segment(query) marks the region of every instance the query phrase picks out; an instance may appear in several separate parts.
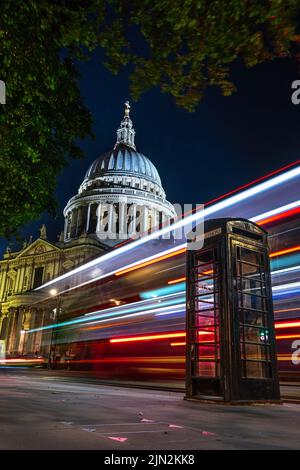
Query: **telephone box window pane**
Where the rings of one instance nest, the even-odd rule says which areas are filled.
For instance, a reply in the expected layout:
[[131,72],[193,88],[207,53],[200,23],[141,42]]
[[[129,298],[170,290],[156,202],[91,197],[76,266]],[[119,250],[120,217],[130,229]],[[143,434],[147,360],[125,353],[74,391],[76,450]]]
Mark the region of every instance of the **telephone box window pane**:
[[197,255],[196,260],[196,266],[200,266],[206,264],[212,263],[212,262],[214,258],[214,254],[213,250],[207,250]]
[[218,322],[217,321],[219,317],[219,313],[218,309],[213,310],[211,309],[205,309],[207,310],[202,310],[194,312],[196,313],[197,324],[200,326],[203,325],[210,325],[216,322]]
[[238,290],[243,291],[248,294],[252,294],[258,296],[266,296],[266,288],[265,284],[263,280],[257,280],[257,278],[241,277],[237,278],[236,282]]
[[200,280],[204,278],[216,276],[218,271],[217,265],[216,262],[217,260],[216,255],[216,251],[214,250],[207,250],[196,257],[194,270],[195,274],[195,278]]
[[220,352],[219,345],[204,344],[198,346],[198,353],[199,361],[206,361],[204,362],[219,360],[220,358]]
[[268,374],[269,369],[268,365],[266,363],[257,361],[245,361],[245,369],[246,377],[249,378],[268,378],[269,376],[269,372]]
[[264,311],[266,310],[266,299],[263,297],[258,296],[249,294],[247,293],[243,293],[239,292],[238,299],[239,297],[239,307],[244,307],[242,308]]
[[240,252],[240,257],[243,262],[248,263],[254,265],[263,265],[261,253],[249,249],[244,247],[240,247],[241,254]]
[[219,325],[215,325],[205,328],[198,329],[198,341],[199,343],[203,342],[207,343],[208,342],[215,343],[213,342],[219,341]]
[[215,292],[208,292],[208,290],[202,291],[201,293],[201,291],[197,289],[195,292],[195,301],[203,304],[203,307],[206,307],[214,305],[217,303],[218,303],[219,297],[218,299],[218,294],[215,290]]
[[198,364],[198,374],[199,376],[218,377],[220,374],[220,369],[219,362],[210,361],[199,361]]
[[260,271],[260,267],[255,265],[250,265],[243,263],[242,259],[241,261],[238,265],[237,275],[240,276],[246,277],[258,275]]
[[216,361],[219,360],[219,312],[218,308],[219,304],[219,295],[218,288],[219,282],[218,275],[218,270],[216,261],[217,255],[217,250],[213,249],[209,249],[195,256],[195,264],[192,273],[192,288],[194,308],[194,319],[193,323],[194,333],[194,344],[196,372],[199,376],[207,376],[216,377],[217,371]]
[[244,326],[243,330],[244,340],[244,341],[257,343],[258,344],[268,344],[268,333],[267,329],[261,327],[257,328],[255,328],[248,326]]
[[240,310],[240,322],[249,325],[260,326],[264,326],[264,320],[265,314],[261,312],[253,310],[248,310],[244,309],[246,310]]
[[198,264],[197,263],[194,269],[196,274],[199,279],[209,277],[213,277],[215,274],[215,267],[212,260],[208,263]]
[[268,347],[255,344],[245,343],[241,343],[242,358],[246,360],[257,361],[264,361],[268,359]]
[[206,284],[202,283],[201,285],[195,285],[195,296],[205,300],[209,300],[214,303],[214,299],[213,294],[216,292],[213,285]]
[[202,293],[209,292],[213,292],[217,290],[216,279],[214,278],[210,278],[200,279],[200,278],[195,280],[194,287],[196,292],[201,293],[202,290],[204,292]]

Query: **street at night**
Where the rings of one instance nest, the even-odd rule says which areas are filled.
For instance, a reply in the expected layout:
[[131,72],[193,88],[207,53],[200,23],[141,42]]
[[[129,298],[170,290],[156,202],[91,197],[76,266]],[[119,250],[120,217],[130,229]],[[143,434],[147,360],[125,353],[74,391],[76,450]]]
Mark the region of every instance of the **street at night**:
[[[0,450],[24,463],[23,452],[27,450],[31,465],[63,466],[53,451],[96,451],[97,465],[149,466],[181,465],[203,467],[206,453],[211,467],[220,450],[300,450],[300,165],[299,142],[300,80],[300,0],[79,0],[74,1],[6,0],[1,3],[0,34]],[[67,453],[67,468],[73,470],[72,456],[79,463],[78,453]],[[90,466],[85,452],[81,452],[83,468]]]
[[29,449],[108,450],[163,449],[167,450],[176,449],[294,449],[300,446],[300,404],[286,402],[281,405],[229,406],[218,404],[206,404],[184,401],[182,393],[110,386],[85,383],[72,377],[67,378],[41,371],[37,373],[25,370],[1,369],[1,380],[0,399],[1,404],[0,421],[0,449],[13,449],[20,450]]

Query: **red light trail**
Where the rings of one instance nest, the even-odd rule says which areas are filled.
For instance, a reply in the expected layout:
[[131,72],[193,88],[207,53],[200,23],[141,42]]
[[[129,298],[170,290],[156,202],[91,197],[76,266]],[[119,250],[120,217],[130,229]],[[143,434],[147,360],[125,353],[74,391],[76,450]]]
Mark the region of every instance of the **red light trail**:
[[[116,338],[110,339],[110,343],[120,343],[141,341],[156,340],[162,339],[185,338],[186,334],[185,332],[174,332],[172,333],[152,334],[140,336],[135,336],[120,338]],[[293,328],[300,327],[300,321],[292,321],[288,322],[280,323],[275,323],[275,329],[288,328]],[[199,331],[199,335],[213,335],[215,331]],[[183,345],[186,343],[180,342],[173,342],[170,346],[176,346]],[[287,335],[279,335],[275,337],[278,339],[286,339],[283,337]],[[300,332],[299,335],[293,335],[289,337],[300,337]],[[202,328],[209,328],[209,324],[208,326]]]

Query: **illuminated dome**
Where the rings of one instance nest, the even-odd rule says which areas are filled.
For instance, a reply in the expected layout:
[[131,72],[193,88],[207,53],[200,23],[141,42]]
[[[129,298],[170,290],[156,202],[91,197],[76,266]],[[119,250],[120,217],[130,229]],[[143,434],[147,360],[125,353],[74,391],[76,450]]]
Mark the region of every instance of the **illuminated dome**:
[[135,131],[129,115],[130,109],[129,103],[125,102],[125,114],[117,131],[117,140],[113,149],[103,154],[92,163],[86,173],[77,195],[70,199],[64,210],[65,222],[65,241],[71,240],[85,234],[95,234],[99,238],[103,239],[111,233],[115,222],[129,237],[144,233],[153,227],[157,227],[175,218],[175,212],[172,204],[168,202],[157,169],[147,157],[136,150],[134,141]]
[[157,170],[151,161],[145,156],[125,144],[119,143],[113,150],[105,153],[95,160],[89,168],[85,176],[85,181],[94,179],[99,177],[115,175],[136,176],[141,177],[154,183],[161,185],[160,177]]

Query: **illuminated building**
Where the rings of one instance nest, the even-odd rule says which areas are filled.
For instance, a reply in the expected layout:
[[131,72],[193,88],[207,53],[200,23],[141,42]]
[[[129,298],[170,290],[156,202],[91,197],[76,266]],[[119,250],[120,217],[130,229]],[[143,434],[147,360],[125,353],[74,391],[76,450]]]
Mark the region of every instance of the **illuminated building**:
[[153,163],[145,156],[136,150],[134,139],[136,134],[129,114],[130,110],[129,102],[125,102],[125,114],[117,132],[117,140],[113,149],[105,153],[95,160],[89,168],[82,183],[79,188],[78,194],[71,198],[64,210],[65,222],[64,239],[66,243],[86,232],[90,235],[95,234],[107,244],[113,245],[120,240],[140,235],[159,225],[168,223],[175,218],[175,212],[173,206],[166,199],[166,195],[161,183],[161,179]]
[[[39,300],[39,296],[33,291],[36,287],[84,263],[88,260],[102,253],[106,247],[98,241],[85,235],[80,237],[68,244],[64,244],[62,234],[58,243],[53,243],[47,240],[46,228],[44,224],[40,230],[40,237],[36,240],[25,241],[22,248],[13,252],[9,247],[0,263],[0,305],[1,309],[0,324],[0,340],[6,340],[6,353],[20,354],[24,352],[24,332],[36,325],[44,324],[48,319],[45,312],[34,305]],[[38,350],[39,338],[36,338],[36,344],[28,344],[29,350]]]
[[[38,293],[34,292],[35,288],[65,273],[102,254],[107,248],[122,239],[141,235],[162,223],[166,224],[175,218],[174,208],[167,200],[158,172],[150,160],[141,153],[137,152],[134,141],[135,133],[129,114],[130,107],[128,101],[125,105],[125,114],[117,133],[117,140],[113,149],[97,158],[89,168],[77,194],[69,200],[64,210],[65,224],[64,231],[59,238],[59,242],[53,243],[47,240],[45,225],[42,227],[40,237],[34,241],[24,242],[22,249],[13,252],[8,248],[0,265],[0,341],[6,341],[6,352],[10,354],[19,354],[40,350],[40,334],[32,341],[24,342],[24,335],[26,331],[49,322],[49,313],[38,306],[40,298]],[[114,230],[118,233],[117,237],[109,239]]]

